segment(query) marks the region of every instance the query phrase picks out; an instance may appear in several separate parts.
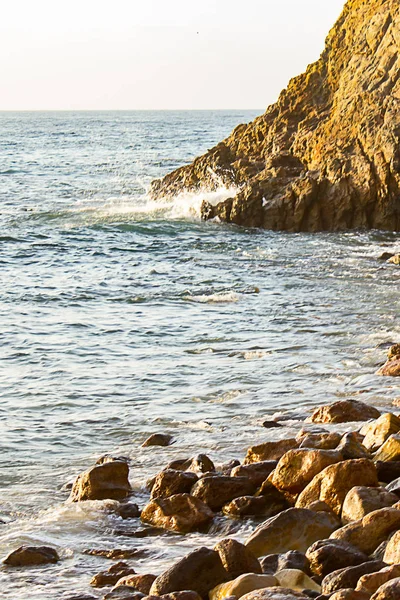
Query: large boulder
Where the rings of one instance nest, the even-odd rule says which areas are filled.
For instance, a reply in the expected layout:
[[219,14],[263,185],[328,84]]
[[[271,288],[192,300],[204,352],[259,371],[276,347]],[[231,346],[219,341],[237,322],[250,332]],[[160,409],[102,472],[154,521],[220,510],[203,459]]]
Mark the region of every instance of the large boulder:
[[247,452],[244,462],[244,464],[248,464],[265,461],[275,460],[279,460],[286,452],[299,446],[299,442],[293,438],[283,439],[275,441],[266,442],[261,444],[250,447]]
[[57,552],[54,548],[45,546],[31,546],[23,545],[8,555],[2,562],[6,565],[15,567],[37,565],[51,563],[55,563],[60,560]]
[[365,591],[371,595],[375,593],[380,587],[392,579],[400,577],[400,564],[396,564],[391,566],[384,568],[377,572],[369,574],[363,575],[358,581],[356,588],[356,590]]
[[196,530],[210,523],[214,515],[210,508],[198,498],[194,497],[189,494],[178,494],[165,498],[157,498],[149,502],[144,508],[141,514],[141,519],[145,522],[157,527],[181,533],[187,533],[191,531]]
[[213,476],[200,479],[194,484],[191,490],[191,495],[196,498],[200,499],[212,509],[217,510],[221,509],[223,505],[240,496],[251,495],[255,490],[257,486],[246,477]]
[[358,591],[351,589],[342,589],[328,596],[321,596],[321,600],[325,600],[325,599],[329,598],[329,600],[370,600],[369,595],[363,591]]
[[160,498],[166,498],[175,494],[186,493],[190,492],[191,488],[198,479],[197,474],[190,472],[186,472],[170,469],[162,471],[156,476],[154,484],[151,490],[151,499]]
[[343,523],[345,524],[362,519],[365,515],[378,509],[391,506],[399,500],[395,493],[391,493],[384,488],[380,487],[375,488],[371,487],[356,486],[349,491],[345,498],[343,505],[341,517]]
[[270,476],[270,480],[275,487],[281,491],[290,495],[294,496],[301,492],[314,477],[329,465],[336,463],[342,460],[341,454],[333,450],[305,449],[306,448],[290,450],[279,460],[276,468]]
[[400,596],[400,576],[399,578],[393,579],[384,584],[375,592],[371,598],[371,600],[399,600]]
[[345,542],[338,540],[327,539],[325,540],[320,540],[316,542],[307,549],[306,556],[309,561],[311,572],[317,576],[324,577],[332,572],[346,567],[359,565],[364,563],[369,560],[368,556],[357,548]]
[[209,600],[222,600],[225,598],[233,596],[239,598],[250,592],[264,588],[274,587],[279,585],[278,579],[272,575],[247,573],[240,576],[231,581],[221,584],[217,586],[209,592]]
[[261,574],[262,570],[261,566],[258,560],[248,548],[236,540],[227,538],[217,543],[214,549],[219,555],[227,575],[228,579],[232,580],[241,575],[246,573]]
[[269,460],[271,461],[265,461],[253,463],[246,465],[240,465],[233,468],[230,474],[233,477],[245,477],[254,483],[255,486],[260,486],[268,477],[275,468],[277,464],[277,461]]
[[332,450],[336,448],[340,442],[342,436],[337,432],[328,432],[316,433],[308,432],[303,430],[295,437],[300,443],[300,448],[312,448],[328,450]]
[[381,561],[369,561],[357,566],[348,567],[334,571],[323,578],[322,585],[322,593],[327,594],[343,589],[355,588],[360,577],[368,573],[372,573],[380,570],[386,565]]
[[400,510],[393,508],[384,508],[372,512],[368,514],[362,519],[349,524],[335,531],[331,534],[331,538],[345,541],[355,546],[368,555],[373,553],[383,541],[387,539],[390,534],[400,528]]
[[242,596],[242,600],[309,600],[310,596],[305,595],[301,592],[295,591],[289,588],[280,587],[274,587],[259,589]]
[[308,421],[315,423],[339,423],[359,421],[365,421],[369,419],[377,419],[380,415],[380,411],[372,406],[356,400],[341,400],[328,405],[322,406],[316,409],[312,414]]
[[282,512],[266,521],[256,528],[256,529],[246,542],[246,546],[257,556],[285,552],[289,550],[297,550],[301,552],[305,552],[309,546],[317,540],[327,538],[337,528],[339,523],[333,515],[325,512],[316,512],[305,509],[292,508]]
[[369,450],[376,451],[387,440],[390,435],[398,433],[400,430],[400,418],[392,413],[384,413],[375,421],[366,425],[362,430],[364,437],[363,443]]
[[327,504],[337,515],[340,515],[344,500],[349,490],[355,486],[378,486],[378,481],[376,469],[374,463],[367,459],[357,459],[340,462],[327,467],[317,475],[313,479],[303,491],[298,498],[296,503],[296,507],[301,508],[306,508],[316,501],[321,500]]
[[77,478],[72,488],[69,500],[73,502],[92,500],[99,500],[110,499],[121,500],[127,497],[131,492],[131,487],[128,480],[129,472],[129,466],[125,461],[114,460],[97,465],[80,474]]
[[219,552],[202,547],[193,551],[181,559],[159,576],[153,583],[150,592],[151,595],[159,596],[177,591],[192,590],[196,592],[201,596],[206,599],[208,598],[208,592],[219,584],[228,579],[227,573],[224,567]]
[[[385,551],[383,559],[385,563],[392,565],[400,564],[400,524],[398,526],[399,530],[395,531],[388,541]],[[400,577],[400,573],[398,576]]]
[[258,496],[242,496],[233,500],[229,503],[223,506],[222,510],[225,515],[235,518],[239,518],[249,516],[262,517],[269,518],[283,511],[290,507],[290,505],[282,494],[274,488],[275,493],[266,494]]
[[381,461],[385,462],[392,461],[400,461],[400,435],[392,434],[377,451],[374,457],[374,461]]

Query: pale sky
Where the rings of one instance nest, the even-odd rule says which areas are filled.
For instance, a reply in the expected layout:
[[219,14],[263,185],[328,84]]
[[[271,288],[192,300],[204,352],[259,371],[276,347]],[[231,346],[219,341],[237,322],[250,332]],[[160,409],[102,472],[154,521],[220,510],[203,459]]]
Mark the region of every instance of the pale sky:
[[0,23],[0,110],[204,109],[263,108],[275,100],[290,78],[301,72],[321,54],[326,35],[340,13],[345,0],[25,0],[2,0]]

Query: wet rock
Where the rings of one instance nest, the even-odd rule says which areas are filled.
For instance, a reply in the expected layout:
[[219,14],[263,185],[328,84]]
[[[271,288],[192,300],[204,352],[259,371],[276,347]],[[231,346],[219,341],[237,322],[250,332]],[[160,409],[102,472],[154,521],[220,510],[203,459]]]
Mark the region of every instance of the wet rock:
[[260,486],[268,477],[275,468],[277,464],[277,461],[263,461],[244,465],[236,466],[231,472],[231,477],[245,477],[249,479],[256,487]]
[[389,252],[385,251],[378,257],[378,260],[386,261],[393,257],[395,255],[393,252]]
[[142,600],[145,596],[140,592],[129,586],[122,585],[114,588],[103,597],[103,600]]
[[71,594],[67,593],[62,596],[62,600],[97,600],[97,597],[94,596],[90,594],[80,593],[75,593]]
[[151,526],[147,526],[149,527],[145,527],[138,529],[133,530],[127,529],[117,529],[113,530],[113,534],[117,536],[123,536],[137,538],[142,539],[140,538],[154,537],[164,535],[168,535],[170,532],[165,529],[161,527]]
[[398,501],[398,496],[389,492],[384,488],[379,487],[375,488],[369,487],[356,486],[351,489],[346,496],[343,505],[341,519],[344,524],[359,520],[369,513],[384,507],[390,507]]
[[151,595],[158,596],[178,591],[191,590],[195,591],[206,600],[208,596],[208,592],[219,584],[227,580],[227,575],[218,552],[203,547],[193,551],[178,561],[155,580],[150,591]]
[[323,406],[316,409],[307,421],[315,423],[340,423],[358,421],[365,421],[369,419],[377,419],[380,415],[380,411],[369,405],[356,400],[341,400],[329,405]]
[[338,526],[338,521],[333,515],[321,512],[315,512],[305,509],[292,508],[282,512],[266,521],[257,528],[246,542],[246,546],[257,556],[284,552],[288,550],[297,550],[301,552],[305,552],[309,546],[317,540],[327,538]]
[[396,377],[400,376],[400,358],[389,360],[376,372],[377,375],[386,376]]
[[380,461],[374,461],[377,469],[378,477],[379,481],[388,483],[392,482],[398,478],[400,478],[400,461],[392,461],[388,462]]
[[372,512],[368,514],[362,519],[349,524],[333,532],[331,536],[332,539],[340,539],[354,545],[362,551],[369,555],[394,531],[400,528],[400,511],[395,508],[384,508]]
[[187,533],[191,531],[196,530],[208,524],[212,521],[214,515],[210,509],[203,501],[198,498],[188,494],[177,494],[166,498],[158,498],[150,501],[144,508],[141,515],[143,521],[164,529],[174,531],[181,533]]
[[357,438],[357,434],[353,433],[348,433],[343,436],[340,443],[337,447],[336,450],[342,454],[344,460],[348,460],[362,458],[371,458],[370,452],[367,449]]
[[25,566],[38,565],[50,563],[56,563],[60,560],[57,552],[54,548],[45,546],[31,546],[23,545],[11,553],[3,560],[3,564],[14,567]]
[[400,578],[396,578],[382,585],[375,593],[371,598],[371,600],[398,600],[400,597]]
[[222,475],[232,476],[231,475],[231,471],[236,467],[240,466],[240,461],[236,459],[227,462],[220,465],[217,469],[218,473]]
[[322,593],[327,594],[337,591],[341,589],[348,589],[350,588],[355,589],[358,581],[363,575],[381,570],[386,565],[380,561],[370,561],[363,564],[356,566],[343,568],[335,571],[327,575],[322,582]]
[[392,413],[384,413],[377,420],[367,425],[362,432],[365,436],[363,442],[365,447],[372,451],[376,451],[392,434],[397,434],[400,430],[400,418]]
[[175,494],[185,493],[189,493],[191,488],[196,482],[198,478],[195,473],[169,469],[160,472],[157,476],[151,490],[151,499],[160,498],[166,498]]
[[191,495],[201,500],[205,503],[213,510],[217,510],[221,509],[223,505],[240,496],[250,495],[255,491],[256,487],[249,479],[242,477],[215,476],[199,479],[194,485],[191,490]]
[[269,518],[290,507],[289,504],[283,495],[276,491],[276,494],[272,494],[260,496],[242,496],[233,500],[229,503],[223,506],[222,511],[225,515],[235,518],[240,518],[250,516],[264,516],[265,518]]
[[70,497],[70,501],[75,502],[89,500],[98,500],[111,499],[120,500],[126,498],[132,490],[128,480],[129,471],[129,467],[126,462],[118,461],[112,461],[95,466],[80,474],[76,480],[72,489]]
[[306,552],[306,556],[309,561],[312,573],[317,576],[324,577],[332,572],[346,567],[359,565],[364,563],[369,560],[368,556],[357,548],[345,542],[338,540],[326,539],[315,542]]
[[149,553],[149,551],[145,549],[118,549],[85,549],[82,553],[87,555],[98,556],[113,560],[123,559],[138,558],[146,557]]
[[298,447],[299,443],[296,439],[292,438],[288,439],[285,439],[272,442],[267,442],[249,448],[245,457],[244,464],[248,464],[272,460],[279,460],[287,451]]
[[279,571],[287,569],[293,569],[302,571],[309,575],[310,573],[309,562],[304,553],[297,551],[289,551],[283,554],[271,554],[264,557],[260,562],[263,573],[269,574],[274,574]]
[[300,437],[296,437],[300,443],[300,448],[314,448],[318,449],[331,450],[336,449],[341,440],[341,435],[335,432],[319,433],[315,433],[305,432]]
[[197,593],[193,591],[186,590],[184,591],[180,591],[167,594],[160,596],[149,596],[145,599],[148,600],[201,600],[201,597]]
[[158,446],[165,447],[171,445],[173,442],[173,436],[168,434],[156,433],[151,435],[143,442],[142,447]]
[[218,585],[209,592],[209,596],[210,600],[222,600],[227,597],[232,596],[238,598],[240,598],[246,594],[253,591],[268,587],[279,586],[279,581],[272,575],[264,575],[249,573],[243,574],[231,581]]
[[278,464],[270,478],[271,483],[279,490],[290,495],[296,495],[302,491],[315,476],[328,466],[338,462],[342,460],[342,456],[334,450],[329,450],[307,449],[298,449],[290,450],[279,460]]
[[390,461],[400,461],[400,435],[392,434],[384,443],[375,454],[374,460],[377,461],[389,462]]
[[116,586],[117,587],[122,585],[126,586],[130,586],[134,588],[141,593],[147,595],[150,593],[151,586],[157,577],[156,575],[148,574],[134,574],[132,575],[128,575],[123,577],[117,581]]
[[94,587],[102,587],[114,585],[122,578],[131,575],[135,574],[135,570],[126,563],[122,562],[118,562],[113,565],[108,569],[97,574],[91,579],[90,584]]
[[357,591],[353,589],[342,589],[329,596],[329,600],[369,600],[369,596],[365,592]]
[[278,586],[280,587],[273,587],[256,590],[242,596],[242,600],[309,600],[309,596],[304,595],[304,593],[295,591],[291,589]]
[[[383,560],[386,563],[391,565],[400,564],[400,531],[396,531],[390,538],[388,541],[385,552]],[[400,578],[400,572],[398,576]],[[400,530],[400,524],[399,527]]]
[[396,479],[387,485],[386,488],[387,492],[388,492],[392,493],[396,495],[397,499],[400,497],[400,478],[399,478],[397,479]]
[[130,461],[129,457],[123,456],[117,456],[106,454],[98,458],[95,465],[100,465],[106,463],[116,461],[121,462],[125,462],[129,465]]
[[378,482],[376,468],[372,461],[365,459],[357,459],[340,462],[327,467],[317,475],[313,479],[301,493],[296,502],[296,507],[301,508],[306,508],[315,501],[321,500],[327,504],[335,514],[340,515],[345,497],[351,488],[355,486],[365,486],[378,487]]
[[215,546],[214,549],[219,555],[227,575],[228,579],[232,580],[246,573],[261,574],[262,572],[261,566],[258,560],[248,548],[234,539],[224,539]]
[[262,424],[262,426],[268,429],[274,428],[278,428],[283,427],[283,425],[275,421],[271,420],[265,420]]
[[380,587],[392,579],[400,577],[400,564],[396,564],[385,568],[377,572],[370,574],[363,575],[358,581],[356,588],[356,590],[368,592],[371,595],[375,593]]
[[133,502],[121,502],[115,509],[116,513],[123,519],[136,518],[140,516],[140,510],[137,504]]
[[197,474],[213,472],[215,471],[215,467],[213,461],[209,457],[204,454],[200,454],[193,458],[192,458],[186,470]]

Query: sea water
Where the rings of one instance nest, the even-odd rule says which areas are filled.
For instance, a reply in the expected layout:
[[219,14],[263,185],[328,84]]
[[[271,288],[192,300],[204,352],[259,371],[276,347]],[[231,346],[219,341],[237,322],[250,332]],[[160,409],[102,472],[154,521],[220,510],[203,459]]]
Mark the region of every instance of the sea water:
[[[215,202],[236,192],[220,188],[211,195],[183,193],[174,200],[151,201],[147,194],[150,181],[184,164],[225,137],[237,124],[250,121],[262,111],[208,111],[204,112],[142,112],[0,113],[0,379],[1,391],[0,414],[0,557],[24,544],[52,545],[63,559],[56,565],[21,569],[0,569],[0,596],[15,600],[60,599],[75,591],[103,596],[104,590],[89,589],[90,577],[113,564],[108,559],[84,554],[87,549],[136,548],[144,552],[131,562],[138,573],[159,573],[179,557],[201,545],[211,546],[226,534],[244,540],[253,523],[217,519],[208,533],[137,538],[134,533],[142,527],[138,519],[123,520],[112,512],[112,502],[68,503],[68,483],[105,453],[128,456],[135,501],[142,507],[149,497],[142,486],[171,460],[206,452],[217,464],[234,458],[242,460],[249,445],[298,433],[313,406],[345,398],[356,398],[388,410],[399,392],[395,379],[375,376],[389,343],[399,341],[398,300],[399,268],[376,259],[385,250],[399,250],[396,234],[377,231],[311,234],[276,233],[199,221],[199,208],[203,197]],[[172,433],[176,442],[168,448],[141,448],[142,443],[152,432]],[[263,421],[278,415],[287,425],[278,431],[263,429]]]

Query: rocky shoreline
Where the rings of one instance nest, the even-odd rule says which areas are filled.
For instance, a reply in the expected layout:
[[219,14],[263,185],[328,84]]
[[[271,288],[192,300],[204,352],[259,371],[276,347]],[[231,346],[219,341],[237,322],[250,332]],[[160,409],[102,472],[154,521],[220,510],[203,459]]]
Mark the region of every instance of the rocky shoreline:
[[200,157],[153,183],[151,193],[153,199],[172,198],[186,191],[200,193],[224,187],[236,189],[236,193],[215,205],[204,199],[200,215],[205,220],[214,219],[243,226],[296,232],[307,231],[334,231],[360,228],[399,231],[400,227],[400,78],[400,11],[397,0],[348,0],[340,17],[328,35],[324,50],[319,60],[308,67],[305,73],[291,80],[276,102],[251,123],[239,125],[230,136]]
[[[139,519],[143,522],[142,536],[164,535],[167,531],[181,537],[193,531],[207,532],[216,518],[239,521],[247,519],[253,532],[242,543],[233,538],[220,539],[212,549],[200,546],[176,562],[162,573],[136,572],[131,563],[141,553],[138,549],[107,551],[88,549],[86,553],[118,561],[108,569],[93,575],[89,584],[104,591],[103,600],[157,600],[225,600],[309,600],[395,600],[400,598],[400,417],[394,412],[384,412],[357,400],[341,400],[315,409],[296,436],[289,438],[280,436],[281,422],[273,420],[264,422],[264,427],[276,432],[276,439],[250,447],[244,459],[216,466],[206,454],[189,459],[178,459],[169,464],[146,484],[150,497],[142,510],[137,506],[129,480],[129,458],[106,455],[101,457],[94,466],[79,475],[72,486],[68,503],[80,503],[90,500],[114,501],[111,508],[124,519]],[[4,569],[27,568],[61,561],[55,548],[43,546],[22,546],[4,558]],[[384,375],[400,374],[400,346],[396,344],[388,351],[388,362],[378,373]],[[143,443],[143,447],[167,446],[174,441],[169,434],[155,434]],[[93,594],[71,593],[62,597],[68,600],[94,600]],[[344,434],[329,428],[343,423],[346,430]]]

